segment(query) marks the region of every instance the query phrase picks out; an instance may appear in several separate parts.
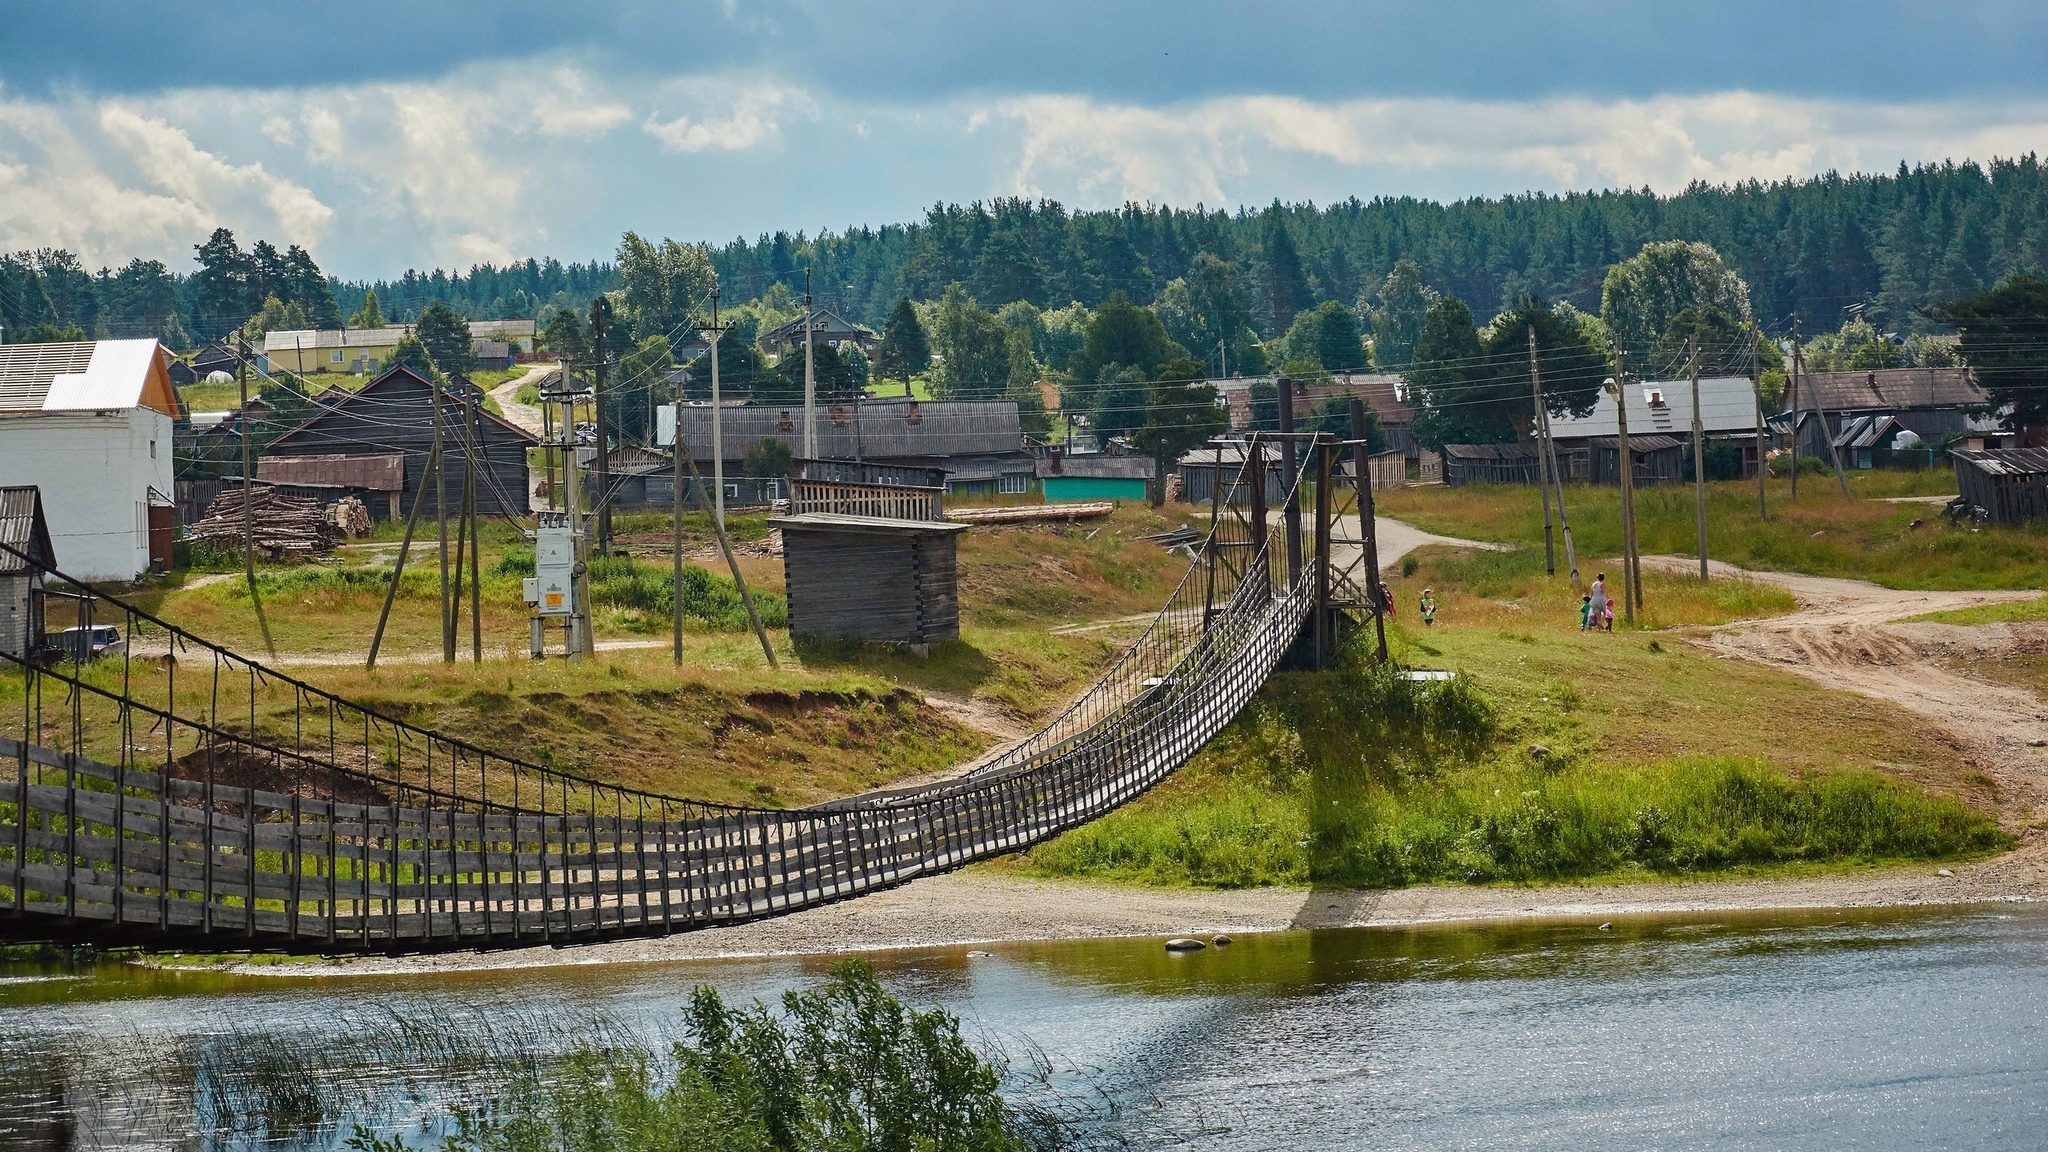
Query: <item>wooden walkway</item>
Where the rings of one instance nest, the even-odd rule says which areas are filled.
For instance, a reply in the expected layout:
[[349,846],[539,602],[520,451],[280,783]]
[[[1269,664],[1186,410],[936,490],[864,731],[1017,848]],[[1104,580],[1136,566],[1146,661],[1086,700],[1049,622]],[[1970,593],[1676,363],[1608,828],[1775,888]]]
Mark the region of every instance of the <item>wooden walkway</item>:
[[1328,611],[1328,582],[1287,574],[1285,528],[1266,525],[1263,511],[1219,519],[1199,559],[1145,634],[1069,712],[997,760],[957,779],[786,811],[715,805],[618,788],[463,743],[382,715],[198,639],[110,596],[96,599],[97,622],[116,609],[135,653],[153,638],[177,659],[127,658],[38,669],[13,661],[18,728],[0,738],[0,939],[330,951],[424,951],[592,941],[747,921],[859,895],[1026,847],[1101,816],[1158,784],[1227,724],[1281,660],[1315,611]]

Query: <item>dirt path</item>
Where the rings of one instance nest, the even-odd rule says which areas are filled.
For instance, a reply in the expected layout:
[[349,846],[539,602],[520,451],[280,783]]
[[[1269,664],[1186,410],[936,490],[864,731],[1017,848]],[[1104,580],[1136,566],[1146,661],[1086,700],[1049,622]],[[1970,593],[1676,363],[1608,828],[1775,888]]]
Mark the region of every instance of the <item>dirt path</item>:
[[[1701,642],[1719,653],[1782,667],[1827,686],[1891,702],[1923,716],[1951,735],[1999,788],[2002,826],[2022,840],[2022,850],[2048,862],[2048,839],[2041,826],[2048,821],[2048,704],[2032,692],[1960,672],[1950,663],[1958,657],[1989,659],[2048,646],[2048,627],[2034,624],[1953,625],[1897,622],[1909,616],[2040,597],[2040,591],[1913,591],[1889,589],[1861,581],[1768,572],[1745,573],[1731,565],[1713,563],[1713,572],[1744,575],[1784,586],[1799,602],[1799,611],[1781,618],[1739,622],[1713,630]],[[1658,556],[1644,558],[1643,564],[1673,571],[1696,571],[1696,558]]]
[[542,377],[559,369],[559,364],[535,364],[522,376],[513,378],[490,390],[488,395],[497,401],[506,420],[536,435],[542,434],[544,427],[543,415],[538,407],[521,403],[516,398],[521,387],[529,382],[537,384]]

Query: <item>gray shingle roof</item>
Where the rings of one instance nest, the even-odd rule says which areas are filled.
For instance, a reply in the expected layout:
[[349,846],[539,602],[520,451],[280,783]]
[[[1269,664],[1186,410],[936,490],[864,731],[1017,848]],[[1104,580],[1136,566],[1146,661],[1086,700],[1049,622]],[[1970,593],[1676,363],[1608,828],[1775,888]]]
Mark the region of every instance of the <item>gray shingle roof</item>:
[[1799,406],[1808,409],[1815,400],[1827,411],[1897,410],[1910,408],[1987,406],[1989,398],[1968,368],[1923,369],[1903,368],[1868,371],[1812,373],[1801,376]]
[[[858,405],[858,427],[854,423],[856,406],[845,403],[818,403],[817,456],[827,458],[897,459],[995,455],[1020,451],[1024,442],[1016,403],[1009,401],[911,401],[870,400]],[[803,406],[726,405],[721,412],[724,455],[739,460],[750,446],[765,438],[782,440],[798,457],[803,455]],[[708,460],[711,455],[711,408],[707,405],[685,405],[682,410],[682,440],[695,459]]]

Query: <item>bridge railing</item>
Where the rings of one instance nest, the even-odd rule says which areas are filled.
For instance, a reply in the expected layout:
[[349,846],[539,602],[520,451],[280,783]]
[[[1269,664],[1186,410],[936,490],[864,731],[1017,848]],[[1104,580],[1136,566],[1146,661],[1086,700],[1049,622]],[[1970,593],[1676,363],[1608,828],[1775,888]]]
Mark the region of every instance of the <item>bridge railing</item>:
[[0,912],[55,918],[82,935],[226,933],[289,947],[428,948],[594,938],[743,920],[856,894],[1026,846],[1102,814],[1155,784],[1229,721],[1292,640],[1312,598],[1279,558],[1290,553],[1284,516],[1277,523],[1218,518],[1200,557],[1141,639],[1055,726],[984,770],[945,784],[793,812],[710,804],[626,789],[483,749],[335,695],[203,640],[113,596],[96,601],[101,623],[116,613],[130,648],[117,660],[68,659],[46,669],[19,659],[19,735],[0,739],[0,829]]

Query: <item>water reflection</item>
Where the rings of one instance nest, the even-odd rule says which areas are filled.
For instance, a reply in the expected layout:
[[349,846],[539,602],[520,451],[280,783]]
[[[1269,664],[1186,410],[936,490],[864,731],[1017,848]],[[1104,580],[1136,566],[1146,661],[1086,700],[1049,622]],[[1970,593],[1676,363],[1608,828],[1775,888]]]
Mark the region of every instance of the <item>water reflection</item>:
[[[1156,940],[1032,943],[877,955],[884,980],[909,1001],[942,1001],[993,1043],[1034,1044],[1112,1093],[1137,1144],[1183,1139],[1234,1148],[1511,1146],[1518,1147],[1999,1147],[2035,1143],[2048,1125],[2047,911],[1743,916],[1585,924],[1276,933],[1193,954],[1166,954]],[[822,977],[830,960],[809,958],[376,977],[156,972],[121,966],[0,968],[0,1149],[85,1147],[188,1144],[206,1109],[195,1053],[251,1061],[249,1036],[314,1051],[389,1052],[365,1040],[402,1018],[501,1043],[615,1027],[653,1036],[673,1029],[690,988],[709,981],[731,997],[763,996]],[[299,1145],[331,1145],[333,1132],[299,1138]]]

